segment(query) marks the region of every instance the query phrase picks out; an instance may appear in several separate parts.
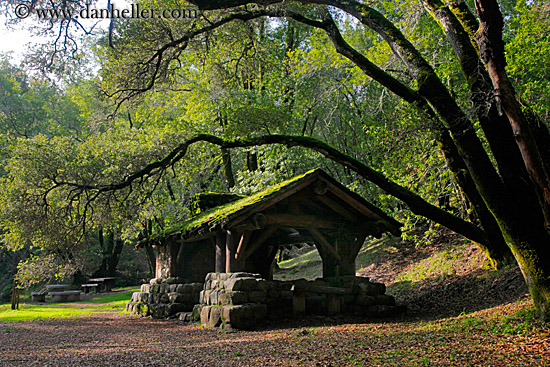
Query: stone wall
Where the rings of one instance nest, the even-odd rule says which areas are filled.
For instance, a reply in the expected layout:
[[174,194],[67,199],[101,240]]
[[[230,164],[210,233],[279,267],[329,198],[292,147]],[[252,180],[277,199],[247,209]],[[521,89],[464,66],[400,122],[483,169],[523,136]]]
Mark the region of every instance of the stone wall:
[[242,272],[234,273],[209,273],[206,278],[203,290],[200,295],[200,303],[194,310],[193,315],[200,315],[200,321],[203,326],[229,328],[246,329],[254,327],[263,323],[269,313],[275,312],[289,306],[291,313],[292,297],[292,282],[270,281],[262,279],[260,275]]
[[[126,310],[143,316],[151,316],[155,318],[176,318],[188,322],[199,322],[204,326],[225,328],[247,329],[259,326],[268,318],[274,319],[313,314],[331,314],[338,313],[358,316],[377,317],[388,317],[404,310],[402,306],[396,306],[394,298],[385,294],[386,287],[382,284],[370,282],[368,278],[351,276],[323,278],[312,281],[301,279],[290,281],[270,281],[262,279],[260,275],[243,272],[233,273],[208,273],[204,283],[187,283],[181,278],[153,278],[150,283],[141,285],[141,292],[135,292],[126,306]],[[303,307],[299,315],[296,311],[300,303]]]
[[195,305],[199,303],[199,295],[203,288],[203,283],[186,283],[184,279],[175,277],[169,278],[154,278],[150,280],[149,284],[142,284],[140,292],[133,293],[131,301],[126,304],[126,311],[143,316],[151,316],[154,318],[173,318],[178,317],[179,313],[192,311]]
[[[402,307],[396,306],[394,298],[385,294],[385,286],[380,283],[372,283],[367,278],[351,276],[329,278],[312,281],[301,279],[293,281],[269,281],[261,278],[259,274],[241,273],[209,273],[206,278],[203,290],[200,294],[200,303],[187,318],[198,321],[199,317],[202,325],[212,327],[246,329],[255,327],[263,323],[267,317],[276,318],[293,316],[293,300],[296,295],[293,291],[294,287],[317,289],[336,287],[340,291],[344,289],[348,294],[335,296],[339,305],[340,313],[359,316],[380,317],[386,317],[402,311]],[[305,292],[305,314],[325,314],[330,311],[328,304],[329,294],[321,291],[315,292]]]

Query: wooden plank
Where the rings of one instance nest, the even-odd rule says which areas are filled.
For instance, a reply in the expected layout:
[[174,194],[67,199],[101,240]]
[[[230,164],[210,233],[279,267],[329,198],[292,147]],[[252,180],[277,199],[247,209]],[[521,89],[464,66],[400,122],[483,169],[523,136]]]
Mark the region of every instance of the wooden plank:
[[295,316],[299,316],[304,314],[306,310],[306,301],[305,294],[300,292],[294,292],[293,295],[293,315]]
[[[242,256],[243,261],[247,258],[263,244],[268,239],[272,236],[279,227],[280,226],[273,226],[273,225],[266,228],[260,232],[258,238],[251,244],[248,247],[245,251]],[[241,259],[241,257],[239,254],[239,259]]]
[[244,251],[246,248],[250,239],[252,231],[244,231],[241,236],[237,249],[237,251],[235,255],[235,260],[240,260]]
[[352,294],[352,289],[339,287],[327,286],[320,285],[307,282],[297,283],[293,286],[293,291],[298,292],[307,292],[327,294],[342,295],[347,295]]
[[306,214],[298,215],[281,213],[279,214],[266,214],[266,220],[268,225],[274,225],[294,227],[301,227],[305,228],[312,227],[327,229],[336,229],[341,228],[347,223],[343,222],[329,220],[313,215],[304,215]]
[[339,254],[333,246],[331,246],[327,239],[318,231],[318,229],[311,227],[312,228],[308,228],[308,231],[318,240],[322,247],[326,249],[328,251],[335,257],[338,262],[341,262],[341,258]]

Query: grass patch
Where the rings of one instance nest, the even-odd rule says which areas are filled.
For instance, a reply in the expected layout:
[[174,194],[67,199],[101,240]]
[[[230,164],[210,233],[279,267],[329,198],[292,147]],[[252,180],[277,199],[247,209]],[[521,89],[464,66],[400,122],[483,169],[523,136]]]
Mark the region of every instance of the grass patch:
[[430,257],[422,260],[413,266],[410,270],[399,275],[396,279],[397,282],[419,282],[427,279],[444,277],[450,275],[454,275],[456,271],[453,266],[454,261],[463,256],[461,252],[453,250],[443,251],[437,252]]
[[274,278],[278,280],[289,280],[303,278],[311,280],[322,276],[322,260],[317,250],[313,250],[306,253],[278,263],[279,269],[275,270]]
[[0,305],[0,322],[12,322],[31,321],[62,318],[73,318],[85,316],[95,312],[107,310],[118,309],[122,310],[127,302],[129,301],[133,292],[138,291],[137,287],[128,287],[114,291],[117,293],[102,295],[103,294],[94,295],[91,300],[84,300],[75,302],[52,304],[41,304],[21,303],[18,310],[11,310],[11,304],[4,304]]

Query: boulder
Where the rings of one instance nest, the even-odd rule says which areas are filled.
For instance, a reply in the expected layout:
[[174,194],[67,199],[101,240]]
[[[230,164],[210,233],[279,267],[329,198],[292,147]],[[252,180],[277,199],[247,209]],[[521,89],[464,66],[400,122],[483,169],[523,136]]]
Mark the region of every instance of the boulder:
[[254,327],[264,322],[267,312],[267,306],[264,304],[249,303],[241,305],[224,306],[222,310],[222,318],[225,323],[230,323],[233,328],[242,329],[246,329]]
[[249,277],[256,278],[261,278],[261,276],[260,274],[256,274],[244,272],[237,272],[233,273],[230,273],[227,279],[247,278],[251,278]]
[[361,283],[359,284],[358,285],[358,293],[370,296],[375,296],[381,294],[380,291],[380,287],[373,283]]
[[209,321],[210,311],[212,307],[210,306],[203,306],[200,313],[200,319],[201,325],[208,325]]
[[360,305],[361,306],[370,306],[376,304],[376,297],[374,296],[369,295],[365,294],[359,294],[356,299],[356,304]]
[[393,306],[395,305],[395,300],[393,296],[387,295],[382,295],[384,294],[376,296],[376,303],[380,305]]
[[243,304],[248,302],[248,297],[247,292],[237,291],[230,291],[232,292],[221,293],[219,296],[219,304],[224,305],[238,305]]
[[141,287],[141,292],[147,293],[151,293],[150,292],[151,285],[149,284],[142,284]]
[[254,303],[265,303],[266,301],[267,296],[265,291],[250,291],[252,292],[248,292],[248,298],[249,302]]
[[[236,278],[231,278],[224,282],[224,286],[227,291],[253,291],[257,289],[257,282],[256,278],[250,277],[234,277]],[[244,273],[234,273],[237,274],[246,274]]]
[[168,294],[170,303],[190,303],[191,298],[189,294],[174,293],[170,293]]
[[222,321],[221,318],[222,312],[222,308],[220,307],[212,307],[210,310],[209,317],[208,326],[212,327],[216,327],[220,325]]
[[219,297],[220,291],[218,290],[212,290],[209,295],[208,304],[212,305],[216,305],[219,304]]

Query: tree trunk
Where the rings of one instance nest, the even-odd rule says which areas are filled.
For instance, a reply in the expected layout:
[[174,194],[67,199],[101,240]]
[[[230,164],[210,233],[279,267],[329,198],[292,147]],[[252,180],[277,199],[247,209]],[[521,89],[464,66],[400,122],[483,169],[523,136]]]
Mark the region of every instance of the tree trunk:
[[93,273],[93,276],[98,277],[102,277],[106,276],[107,270],[107,251],[104,238],[103,228],[99,228],[98,231],[98,238],[102,257],[101,260],[101,264],[99,268]]
[[123,241],[119,239],[114,240],[115,244],[111,255],[108,264],[107,272],[107,276],[112,277],[116,276],[116,272],[120,257],[121,251],[122,253],[124,243]]
[[229,189],[230,189],[235,186],[235,182],[233,173],[232,166],[230,151],[227,149],[221,148],[222,154],[222,161],[223,159],[224,172],[228,188]]
[[[480,28],[476,35],[476,39],[482,57],[486,65],[502,109],[506,114],[512,127],[514,136],[522,155],[525,166],[533,182],[541,194],[541,207],[544,208],[550,201],[550,185],[548,163],[543,161],[541,153],[519,103],[505,70],[504,43],[502,39],[503,18],[497,2],[493,0],[476,0],[475,4],[480,22]],[[549,223],[530,221],[524,214],[526,209],[520,205],[515,205],[512,200],[509,211],[502,211],[498,217],[500,226],[521,269],[534,301],[544,319],[550,320],[550,260],[550,236],[547,230]],[[549,132],[545,129],[542,135],[547,136]]]
[[252,152],[247,152],[246,159],[246,165],[248,170],[251,171],[255,171],[258,169],[258,165],[257,154]]

